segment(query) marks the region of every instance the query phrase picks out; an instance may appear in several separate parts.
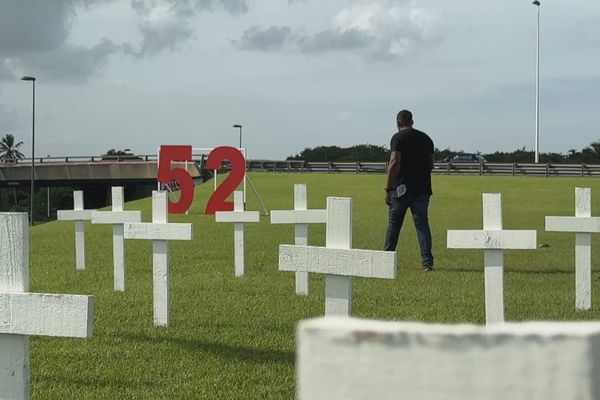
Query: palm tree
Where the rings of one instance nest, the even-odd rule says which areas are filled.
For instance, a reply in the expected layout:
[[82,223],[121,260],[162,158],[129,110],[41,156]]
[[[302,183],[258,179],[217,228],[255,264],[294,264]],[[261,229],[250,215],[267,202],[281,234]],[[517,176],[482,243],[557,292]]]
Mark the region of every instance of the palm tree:
[[0,141],[0,162],[15,162],[20,159],[24,159],[24,156],[18,148],[24,143],[22,141],[15,144],[15,140],[13,134],[6,134]]

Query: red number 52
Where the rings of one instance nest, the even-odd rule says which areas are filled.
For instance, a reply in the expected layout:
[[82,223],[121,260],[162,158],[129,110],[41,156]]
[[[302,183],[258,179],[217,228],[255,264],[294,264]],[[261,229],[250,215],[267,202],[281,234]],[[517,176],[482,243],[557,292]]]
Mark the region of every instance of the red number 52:
[[[222,161],[229,160],[231,168],[230,174],[210,197],[205,210],[205,215],[211,215],[218,211],[233,211],[233,203],[225,200],[234,191],[244,178],[246,169],[245,159],[242,153],[234,147],[222,146],[212,150],[208,157],[206,164],[207,169],[220,169]],[[160,183],[167,184],[175,179],[180,185],[180,200],[176,203],[172,203],[169,199],[169,213],[185,213],[191,206],[194,195],[194,186],[192,178],[188,172],[182,168],[171,169],[171,161],[192,161],[192,146],[178,146],[162,145],[160,150],[159,165],[157,179]]]

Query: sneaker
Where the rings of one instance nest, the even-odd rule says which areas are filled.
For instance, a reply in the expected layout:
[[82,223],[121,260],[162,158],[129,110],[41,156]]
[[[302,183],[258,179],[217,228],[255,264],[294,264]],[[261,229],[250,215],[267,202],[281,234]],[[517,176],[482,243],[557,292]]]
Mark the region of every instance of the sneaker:
[[423,266],[423,271],[426,272],[430,272],[434,271],[434,270],[433,266]]

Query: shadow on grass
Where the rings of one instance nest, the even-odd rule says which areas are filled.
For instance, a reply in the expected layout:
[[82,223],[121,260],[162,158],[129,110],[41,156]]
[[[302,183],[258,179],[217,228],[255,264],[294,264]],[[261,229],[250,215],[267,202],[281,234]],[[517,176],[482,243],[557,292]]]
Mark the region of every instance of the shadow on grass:
[[45,376],[36,378],[33,384],[35,388],[34,390],[43,390],[43,387],[38,388],[36,387],[45,385],[52,386],[56,385],[57,379],[62,383],[60,384],[69,385],[102,388],[138,389],[147,389],[157,387],[156,382],[151,381],[141,382],[126,380],[121,380],[114,378],[104,378],[92,377],[88,378],[80,377],[74,377],[70,375],[57,377],[55,376]]
[[286,351],[271,349],[259,349],[240,346],[234,346],[221,343],[210,343],[199,340],[169,337],[152,337],[147,335],[133,334],[120,334],[116,337],[126,341],[134,341],[146,343],[162,343],[167,342],[187,350],[210,353],[217,355],[223,358],[227,358],[239,361],[246,361],[256,363],[278,362],[293,365],[295,358],[295,353],[292,351]]
[[[536,275],[543,275],[547,274],[552,275],[561,275],[574,274],[574,270],[569,271],[569,270],[552,269],[540,270],[520,270],[509,268],[504,268],[505,273],[531,274]],[[445,267],[447,268],[435,270],[437,271],[447,273],[445,272],[454,273],[484,273],[484,267],[478,268],[459,268]]]

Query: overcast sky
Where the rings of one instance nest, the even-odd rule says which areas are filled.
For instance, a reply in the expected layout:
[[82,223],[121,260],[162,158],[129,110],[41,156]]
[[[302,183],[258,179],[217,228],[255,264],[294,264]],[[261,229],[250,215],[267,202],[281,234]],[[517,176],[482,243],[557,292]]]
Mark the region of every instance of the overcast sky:
[[[24,142],[24,154],[31,155],[31,83],[20,81],[21,75],[36,75],[36,155],[97,155],[111,148],[130,149],[137,154],[152,154],[160,144],[190,144],[197,148],[238,144],[238,130],[231,125],[241,124],[249,158],[281,159],[310,147],[325,145],[348,146],[365,143],[388,146],[395,129],[395,114],[404,107],[413,111],[416,127],[429,133],[437,147],[486,152],[535,147],[535,57],[536,7],[526,0],[232,0],[0,0],[0,135],[11,133]],[[541,152],[581,149],[600,138],[600,125],[596,119],[600,111],[600,0],[541,0]]]

